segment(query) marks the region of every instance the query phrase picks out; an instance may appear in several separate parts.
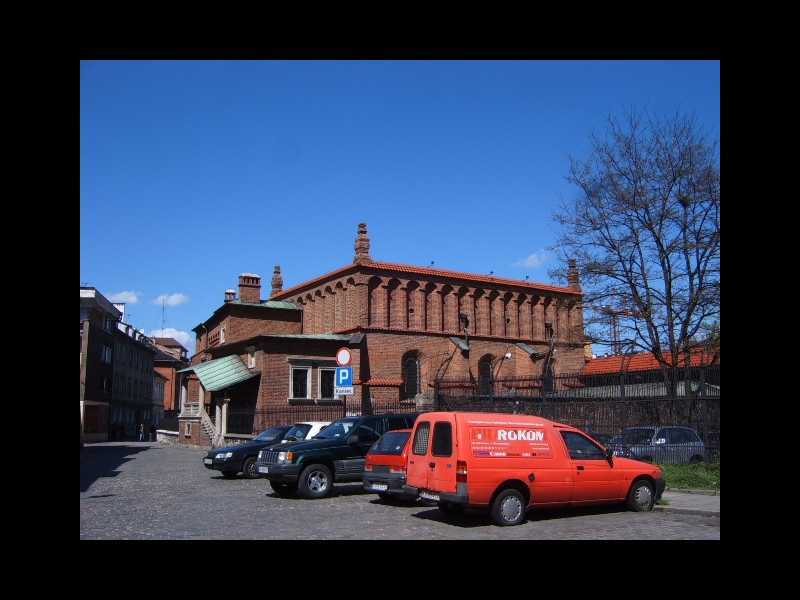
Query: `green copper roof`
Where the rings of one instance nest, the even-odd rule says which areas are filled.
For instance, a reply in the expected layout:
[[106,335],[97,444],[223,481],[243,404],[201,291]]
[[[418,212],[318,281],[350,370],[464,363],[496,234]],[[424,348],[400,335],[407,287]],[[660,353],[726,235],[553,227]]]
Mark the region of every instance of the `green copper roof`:
[[229,303],[232,304],[236,304],[246,306],[262,307],[267,308],[290,310],[301,310],[298,306],[293,303],[288,301],[270,300],[257,303],[243,302],[237,299]]
[[194,371],[204,388],[208,391],[218,391],[259,375],[258,371],[249,370],[237,355],[231,355],[197,364],[177,372],[183,372]]

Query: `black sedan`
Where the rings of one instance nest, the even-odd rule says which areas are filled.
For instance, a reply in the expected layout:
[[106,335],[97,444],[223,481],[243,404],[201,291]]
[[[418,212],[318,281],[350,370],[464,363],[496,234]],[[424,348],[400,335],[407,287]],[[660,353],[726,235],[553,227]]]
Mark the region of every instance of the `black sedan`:
[[245,443],[210,450],[203,460],[205,467],[209,469],[220,471],[225,478],[232,478],[242,471],[247,478],[253,478],[257,477],[256,468],[256,461],[259,451],[264,448],[281,442],[294,426],[286,426],[268,428],[253,439]]

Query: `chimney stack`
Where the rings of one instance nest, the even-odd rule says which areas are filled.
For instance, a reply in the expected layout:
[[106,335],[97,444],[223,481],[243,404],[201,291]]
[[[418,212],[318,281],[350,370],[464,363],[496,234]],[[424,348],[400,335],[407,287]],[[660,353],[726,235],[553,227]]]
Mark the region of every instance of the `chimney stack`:
[[261,280],[260,275],[252,273],[242,273],[239,277],[239,300],[243,303],[260,304]]
[[232,289],[227,289],[225,292],[225,297],[224,302],[226,303],[234,301],[236,292]]
[[358,226],[358,234],[355,243],[355,256],[353,262],[356,263],[371,263],[372,259],[369,253],[370,245],[370,241],[367,235],[367,227],[366,223],[360,223]]
[[283,280],[282,279],[280,267],[279,265],[275,265],[271,282],[272,286],[271,297],[274,296],[282,291]]
[[580,291],[581,289],[579,277],[579,273],[577,268],[577,264],[575,259],[568,259],[568,275],[567,273],[568,286],[573,289]]

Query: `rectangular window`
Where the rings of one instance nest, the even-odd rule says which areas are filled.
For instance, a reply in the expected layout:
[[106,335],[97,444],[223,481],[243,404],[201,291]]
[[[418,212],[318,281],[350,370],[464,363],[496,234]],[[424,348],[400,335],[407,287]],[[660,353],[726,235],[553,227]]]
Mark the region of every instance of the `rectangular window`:
[[220,331],[220,343],[225,343],[225,329],[223,326]]
[[111,364],[112,360],[112,350],[111,346],[104,345],[102,351],[102,362],[106,364]]
[[446,457],[452,455],[452,430],[451,423],[447,422],[437,422],[434,427],[432,450],[432,455]]
[[415,433],[413,444],[413,453],[416,455],[424,455],[427,453],[430,423],[426,422],[419,423],[419,425]]
[[256,364],[256,359],[254,350],[248,353],[248,367],[251,368],[255,368]]
[[188,422],[186,423],[185,424],[185,431],[184,433],[185,437],[190,437],[191,435],[191,424],[192,423]]
[[546,339],[551,339],[553,336],[553,327],[552,323],[548,322],[546,323],[545,324],[545,335]]
[[292,384],[291,395],[292,398],[308,398],[309,396],[308,392],[310,387],[309,383],[310,375],[310,368],[304,367],[293,367],[291,370],[292,379],[291,384]]
[[326,399],[338,399],[339,397],[334,394],[334,387],[335,369],[321,368],[319,370],[319,398]]

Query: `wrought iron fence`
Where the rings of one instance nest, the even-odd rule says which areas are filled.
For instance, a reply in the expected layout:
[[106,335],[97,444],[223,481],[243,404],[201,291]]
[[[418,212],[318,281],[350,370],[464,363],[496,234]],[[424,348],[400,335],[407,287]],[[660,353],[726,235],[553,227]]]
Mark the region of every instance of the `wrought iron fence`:
[[[620,455],[649,459],[659,462],[719,462],[720,434],[720,399],[719,366],[681,370],[682,377],[666,381],[661,372],[617,373],[588,377],[581,374],[569,374],[552,377],[506,378],[480,382],[470,380],[442,379],[435,383],[435,410],[511,413],[536,415],[582,429],[603,443],[617,450]],[[697,433],[701,442],[689,440],[681,441],[681,434],[671,432],[673,427],[686,427]],[[636,444],[632,443],[633,429],[640,429],[643,437],[650,429],[651,437]]]

